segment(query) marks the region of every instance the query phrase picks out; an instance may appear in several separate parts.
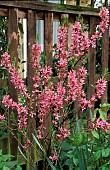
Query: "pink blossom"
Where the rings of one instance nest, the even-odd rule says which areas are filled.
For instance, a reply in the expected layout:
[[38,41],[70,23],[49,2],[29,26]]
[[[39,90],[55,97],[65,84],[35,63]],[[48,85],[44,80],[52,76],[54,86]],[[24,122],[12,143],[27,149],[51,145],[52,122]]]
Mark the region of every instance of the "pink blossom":
[[2,102],[5,106],[9,108],[16,109],[18,113],[18,129],[22,129],[27,127],[28,114],[29,110],[28,107],[24,106],[24,107],[19,104],[21,103],[14,102],[13,99],[12,100],[8,94],[6,97],[5,95],[2,101]]
[[23,148],[26,149],[29,147],[30,143],[31,143],[29,139],[26,140],[28,141],[26,141],[24,146],[23,144]]
[[59,120],[59,119],[61,116],[60,117],[58,113],[54,113],[53,116],[54,114],[55,120]]
[[80,57],[84,56],[84,54],[88,52],[90,47],[90,42],[87,34],[82,32],[80,23],[77,21],[75,21],[75,22],[71,29],[72,30],[71,34],[71,38],[72,42],[70,45],[70,55],[71,55],[70,59],[73,59],[76,55],[77,57],[80,56]]
[[41,51],[41,47],[37,44],[33,44],[32,47],[32,58],[33,68],[36,68],[39,72],[41,68],[39,62],[39,56]]
[[87,74],[87,70],[83,67],[79,68],[78,67],[77,75],[83,77],[81,78],[85,79],[85,77]]
[[91,108],[92,106],[91,102],[85,98],[81,98],[81,100],[79,100],[79,105],[78,105],[82,111],[83,112],[87,107]]
[[49,66],[48,66],[44,67],[44,69],[42,71],[42,77],[45,78],[44,83],[47,83],[50,78],[51,78],[52,74],[52,68]]
[[58,32],[57,45],[56,50],[55,48],[57,55],[56,53],[56,58],[58,58],[58,62],[57,66],[58,70],[58,77],[61,81],[62,80],[67,76],[67,65],[68,63],[67,58],[68,54],[67,45],[67,41],[68,31],[66,26],[61,26],[60,28],[59,26]]
[[105,120],[101,120],[99,117],[94,124],[93,122],[93,129],[97,130],[98,128],[101,129],[106,132],[110,129],[110,124]]
[[[58,52],[62,52],[63,51],[64,53],[65,49],[66,49],[66,45],[67,45],[67,35],[68,35],[68,30],[67,30],[67,27],[64,26],[59,27],[58,31],[57,46],[56,49]],[[60,57],[60,55],[57,55],[58,58]],[[66,54],[66,53],[65,54]],[[61,54],[62,55],[62,54]]]
[[7,95],[3,97],[2,102],[4,105],[8,107],[8,108],[12,106],[12,104],[13,100],[9,98],[11,97],[8,95]]
[[11,56],[7,53],[5,53],[4,52],[3,57],[1,61],[1,65],[6,68],[11,68],[10,57]]
[[60,140],[64,139],[70,134],[70,130],[67,129],[63,127],[59,127],[58,130],[59,128],[59,134],[56,134],[56,138]]
[[101,17],[101,21],[99,27],[99,31],[96,32],[92,35],[90,43],[91,43],[92,47],[94,47],[95,49],[96,45],[96,40],[99,39],[97,38],[102,36],[102,32],[103,34],[108,27],[109,23],[109,12],[107,8],[105,7],[103,7],[100,11],[99,16]]
[[100,99],[102,95],[102,93],[103,95],[107,84],[107,81],[100,78],[101,79],[97,80],[96,85],[96,92],[97,98],[99,98]]
[[40,130],[38,130],[37,134],[37,138],[41,140],[43,137],[42,131]]
[[28,120],[27,115],[22,115],[24,116],[20,116],[18,120],[18,129],[21,130],[27,127],[27,118]]
[[5,118],[5,116],[0,113],[0,122],[2,122]]
[[110,119],[110,112],[107,116],[108,119]]
[[53,125],[57,125],[57,122],[54,120],[52,120]]
[[53,162],[58,160],[58,156],[54,153],[54,155],[53,156],[49,156],[49,157],[51,160]]
[[4,53],[6,54],[3,54],[3,59],[1,61],[2,66],[8,69],[9,73],[10,73],[11,77],[10,81],[12,82],[15,88],[15,89],[19,89],[20,93],[27,98],[29,98],[30,97],[27,91],[27,89],[24,83],[24,82],[21,77],[20,77],[16,68],[14,68],[14,65],[13,67],[10,61],[10,55],[8,53]]
[[87,75],[87,71],[84,67],[80,67],[82,68],[79,68],[77,72],[74,70],[69,72],[68,75],[68,81],[69,79],[68,84],[69,89],[68,92],[69,96],[67,98],[68,100],[72,99],[74,101],[78,98],[86,97],[85,96],[85,94],[83,90],[83,86],[85,79],[86,73]]

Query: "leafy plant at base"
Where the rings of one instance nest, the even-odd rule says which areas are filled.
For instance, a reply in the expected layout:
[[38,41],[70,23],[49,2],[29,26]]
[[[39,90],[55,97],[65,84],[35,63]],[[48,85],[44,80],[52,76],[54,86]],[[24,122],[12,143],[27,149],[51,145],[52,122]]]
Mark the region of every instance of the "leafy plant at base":
[[5,170],[12,170],[14,168],[15,169],[16,167],[16,170],[22,170],[20,166],[19,164],[18,166],[18,161],[9,161],[10,158],[14,156],[8,155],[10,154],[4,155],[2,154],[2,150],[0,150],[0,169]]

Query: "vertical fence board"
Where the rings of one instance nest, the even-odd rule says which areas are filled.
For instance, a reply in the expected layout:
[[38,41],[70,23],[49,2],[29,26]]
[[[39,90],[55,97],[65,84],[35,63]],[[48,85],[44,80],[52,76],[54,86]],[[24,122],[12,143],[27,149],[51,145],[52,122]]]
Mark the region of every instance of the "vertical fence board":
[[[109,30],[106,30],[104,34],[103,33],[102,42],[102,62],[101,60],[102,66],[102,71],[101,69],[102,73],[103,74],[105,69],[108,68],[108,57],[109,53],[108,55],[109,48],[108,50],[109,42]],[[101,103],[106,103],[108,101],[108,97],[107,88],[106,89],[103,95],[102,94]],[[107,76],[106,77],[107,79]]]
[[[32,77],[34,76],[34,72],[32,67],[31,56],[31,50],[32,44],[34,44],[36,40],[36,15],[34,11],[30,10],[28,10],[27,23],[28,23],[27,26],[27,35],[28,47],[28,51],[27,66],[27,84],[30,89],[31,92],[33,89],[33,84]],[[28,137],[33,144],[33,140],[32,135],[33,134],[35,129],[36,129],[36,123],[35,118],[30,118],[30,120],[28,122]],[[29,159],[31,164],[34,165],[34,151],[33,147],[30,146],[29,149]],[[30,168],[32,168],[31,166]]]
[[[91,48],[89,52],[88,61],[88,74],[89,72],[88,81],[88,98],[89,100],[94,92],[94,88],[90,85],[93,85],[95,81],[95,71],[96,57],[96,49],[92,48]],[[90,23],[89,32],[89,36],[90,38],[92,34],[93,35],[96,29],[97,22],[96,21],[95,17],[90,17]]]
[[53,13],[49,12],[50,13],[45,13],[44,26],[44,46],[45,54],[47,55],[48,59],[48,65],[51,66],[52,66],[52,54],[53,40]]
[[[47,64],[52,67],[52,56],[53,40],[53,13],[49,12],[50,13],[45,13],[44,20],[44,48],[45,54],[48,58],[48,62]],[[48,113],[45,121],[46,131],[45,129],[45,134],[44,139],[45,137],[49,139],[50,139],[50,136],[48,135],[49,133],[49,129],[51,126],[51,113]],[[49,148],[49,143],[47,141],[47,144],[48,146],[46,146],[48,150]]]
[[[10,46],[10,56],[13,52],[15,59],[16,57],[16,62],[15,64],[17,68],[18,56],[18,9],[14,8],[10,8],[9,11],[8,29],[8,35]],[[17,148],[18,144],[16,138],[15,140],[15,136],[17,139],[17,130],[14,130],[12,131],[14,135],[10,134],[10,144],[11,154],[15,157],[12,159],[17,159]],[[9,80],[9,88],[10,96],[14,101],[18,101],[18,98],[17,91],[14,87],[12,83]],[[15,126],[13,127],[12,122],[13,121],[9,120],[10,127],[12,128],[16,128]],[[17,118],[17,112],[18,111],[14,110],[13,111],[15,115],[16,120]],[[12,111],[10,108],[10,112]]]

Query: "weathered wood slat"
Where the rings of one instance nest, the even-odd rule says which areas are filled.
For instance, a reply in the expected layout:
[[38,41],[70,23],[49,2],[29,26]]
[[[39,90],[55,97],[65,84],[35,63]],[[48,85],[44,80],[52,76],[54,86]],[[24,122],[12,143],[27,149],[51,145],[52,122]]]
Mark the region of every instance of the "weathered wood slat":
[[27,18],[27,12],[26,12],[22,10],[18,10],[18,17],[21,18]]
[[[102,61],[101,59],[102,66],[102,70],[101,70],[103,75],[104,71],[104,70],[108,68],[108,59],[109,53],[108,55],[109,47],[109,30],[106,30],[104,34],[103,33],[102,42],[102,59],[101,57]],[[108,100],[108,92],[107,87],[105,91],[105,92],[102,97],[101,99],[101,103],[106,103]],[[107,79],[107,76],[106,77]]]
[[[95,92],[93,87],[90,85],[94,85],[95,79],[95,71],[96,57],[96,49],[95,48],[91,48],[89,52],[88,63],[88,74],[89,72],[88,81],[88,96],[89,100],[94,93]],[[96,30],[96,27],[97,23],[95,19],[95,17],[90,17],[89,33],[89,37],[91,37],[91,35],[93,35]]]
[[36,10],[41,11],[45,11],[58,12],[67,14],[71,13],[72,14],[80,14],[94,16],[98,16],[99,9],[92,8],[86,7],[75,6],[67,5],[64,4],[64,5],[57,4],[45,2],[31,1],[25,2],[27,1],[1,1],[0,4],[1,7],[17,7],[17,8],[25,10],[28,9]]
[[[9,10],[8,31],[8,36],[10,44],[10,56],[13,52],[15,59],[16,57],[16,61],[15,65],[17,68],[18,56],[18,9],[16,8],[10,8]],[[15,140],[15,136],[17,139],[17,130],[14,130],[12,131],[14,135],[10,134],[10,141],[11,155],[15,156],[13,158],[15,161],[17,158],[18,143],[16,139]],[[13,85],[9,80],[9,87],[10,97],[14,99],[13,100],[17,102],[18,100],[17,90],[16,90]],[[15,125],[14,128],[10,119],[9,125],[12,129],[16,129]],[[13,111],[15,115],[16,120],[17,118],[17,112],[18,111],[14,110]],[[10,108],[10,112],[12,111]]]
[[36,12],[36,19],[39,20],[43,20],[44,18],[44,13],[40,12]]
[[47,55],[48,59],[48,65],[51,66],[52,66],[52,54],[53,40],[53,13],[49,12],[50,13],[45,13],[44,26],[44,46],[45,54]]
[[[52,67],[52,55],[53,39],[53,13],[51,12],[47,13],[45,13],[44,24],[44,47],[45,55],[46,55],[48,59],[48,63],[47,64]],[[50,153],[50,148],[49,148],[51,143],[50,139],[49,130],[52,125],[52,117],[51,113],[52,115],[51,111],[49,112],[48,112],[44,123],[46,128],[44,133],[45,133],[44,137],[46,140],[44,141],[44,145],[45,149],[49,151]],[[49,152],[48,154],[50,154]],[[44,168],[45,170],[45,167]]]
[[8,9],[2,8],[0,8],[0,16],[8,16]]
[[56,21],[60,21],[60,17],[61,13],[53,13],[53,20]]
[[[36,16],[35,11],[29,10],[28,9],[27,24],[27,37],[28,45],[28,49],[27,53],[28,51],[27,66],[27,84],[30,89],[31,92],[33,89],[33,84],[32,77],[34,76],[34,72],[32,67],[31,54],[31,48],[34,43],[35,43],[36,39]],[[34,116],[32,119],[31,117],[28,121],[28,137],[32,144],[33,144],[34,141],[33,140],[32,134],[34,134],[34,131],[36,127],[36,122]],[[32,146],[30,146],[28,150],[29,154],[29,160],[32,165],[34,165],[34,150]],[[29,164],[28,166],[30,166]],[[31,170],[31,167],[30,168]]]

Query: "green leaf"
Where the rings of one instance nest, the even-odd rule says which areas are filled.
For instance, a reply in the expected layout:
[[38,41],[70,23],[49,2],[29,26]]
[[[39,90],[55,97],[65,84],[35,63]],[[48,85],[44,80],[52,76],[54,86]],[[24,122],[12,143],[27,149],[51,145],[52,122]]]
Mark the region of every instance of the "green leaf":
[[24,157],[27,162],[29,162],[27,158],[25,156],[21,150],[19,146],[18,145],[18,149],[23,157]]
[[87,133],[83,131],[81,134],[82,134],[82,144],[85,145],[88,143],[88,138]]
[[102,152],[102,157],[108,157],[110,154],[110,148],[106,148],[108,149],[103,149]]
[[94,169],[90,166],[86,168],[88,169],[86,170],[92,170]]
[[0,169],[3,168],[3,162],[0,161]]
[[107,134],[110,135],[110,130],[109,131],[108,129]]
[[79,166],[80,170],[85,170],[85,163],[82,156],[81,151],[77,146],[76,149],[76,150],[78,158]]
[[46,153],[44,149],[41,144],[40,144],[38,140],[35,136],[36,135],[32,134],[33,137],[37,145],[38,145],[42,152],[46,154]]
[[103,167],[102,170],[110,170],[109,168],[105,167]]
[[92,135],[97,139],[99,139],[99,135],[97,131],[93,130],[92,131]]
[[93,158],[94,160],[98,160],[100,158],[101,154],[101,150],[98,151],[94,153]]
[[76,114],[76,132],[79,131],[80,131],[80,127],[79,122],[78,114]]
[[74,150],[69,150],[71,151],[68,151],[66,155],[70,158],[73,158],[74,156]]
[[80,146],[81,145],[83,140],[83,136],[82,136],[81,132],[76,132],[74,136],[74,145],[76,146]]
[[11,158],[12,156],[8,154],[9,155],[2,155],[2,159],[4,162]]
[[106,120],[107,118],[107,113],[101,109],[99,109],[100,117],[102,120]]
[[19,165],[17,165],[16,170],[22,170],[21,166]]
[[76,166],[78,165],[78,159],[74,157],[73,156],[73,161]]
[[0,157],[2,154],[2,149],[0,149]]
[[72,163],[73,165],[73,163],[72,159],[66,159],[66,162],[65,160],[64,165],[66,165],[70,166]]
[[44,149],[41,144],[40,144],[38,140],[33,133],[32,135],[36,143],[39,147],[43,153],[48,163],[52,169],[52,170],[56,170],[55,166],[54,166],[50,160],[46,155],[46,153]]
[[10,162],[6,162],[4,163],[6,167],[10,168],[11,169],[17,165],[18,163],[18,161],[8,161]]
[[5,166],[3,166],[3,170],[9,170],[11,169]]
[[100,107],[105,107],[110,108],[110,104],[108,103],[103,103],[105,104],[100,104]]
[[90,109],[89,115],[90,113],[90,118],[93,118],[92,110]]

